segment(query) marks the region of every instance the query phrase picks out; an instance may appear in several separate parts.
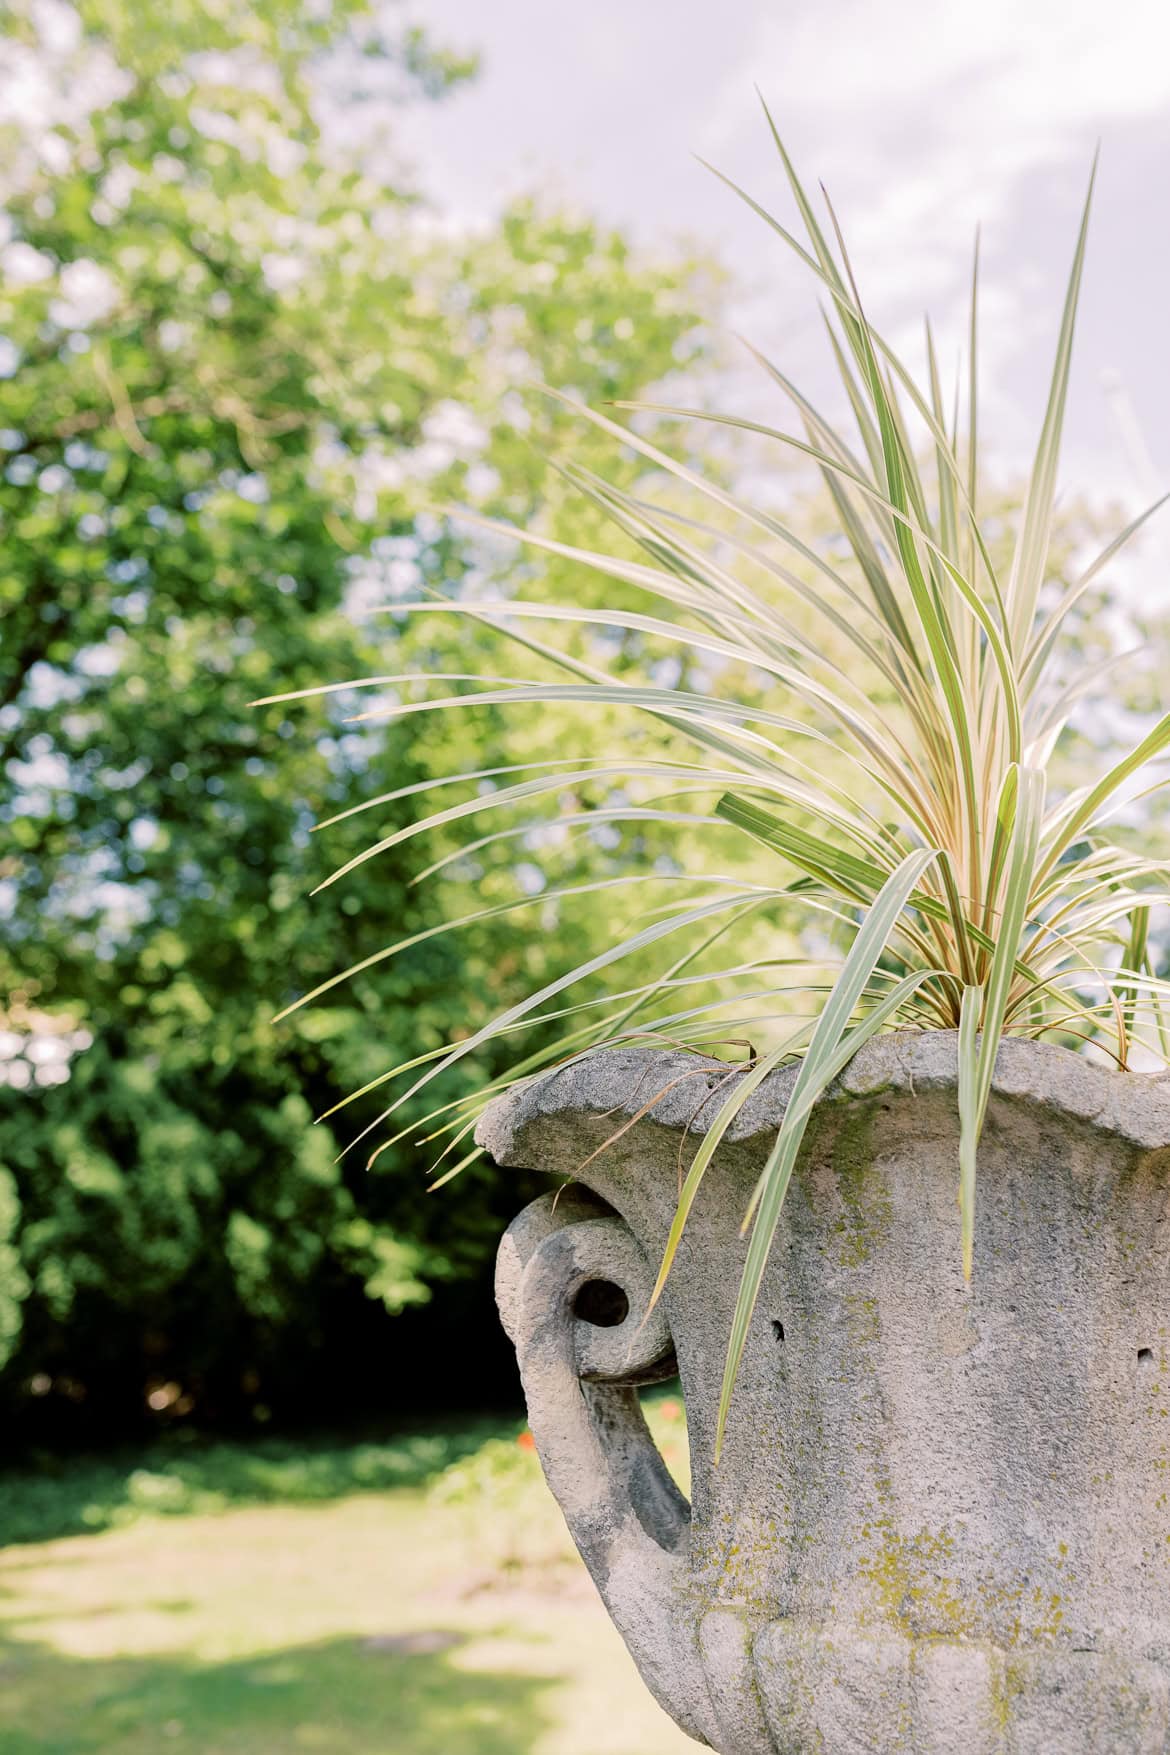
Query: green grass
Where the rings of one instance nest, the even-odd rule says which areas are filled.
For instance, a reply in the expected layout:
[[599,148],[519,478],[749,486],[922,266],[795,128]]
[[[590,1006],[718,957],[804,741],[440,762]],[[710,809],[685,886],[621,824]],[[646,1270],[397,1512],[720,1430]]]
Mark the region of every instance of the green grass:
[[[196,1755],[277,1755],[317,1750],[333,1755],[673,1755],[692,1747],[652,1703],[592,1589],[516,1426],[480,1424],[374,1444],[219,1444],[0,1477],[0,1698],[0,1748],[7,1755],[148,1755],[173,1748]],[[683,1469],[681,1415],[670,1399],[659,1404],[652,1420],[671,1465]]]
[[51,1453],[40,1453],[0,1476],[0,1547],[122,1527],[146,1515],[186,1515],[260,1504],[309,1504],[332,1501],[347,1494],[423,1486],[492,1439],[516,1436],[516,1423],[481,1417],[435,1422],[367,1442],[339,1442],[333,1437],[257,1439],[244,1443],[206,1441],[193,1433],[176,1432],[149,1447],[65,1460]]

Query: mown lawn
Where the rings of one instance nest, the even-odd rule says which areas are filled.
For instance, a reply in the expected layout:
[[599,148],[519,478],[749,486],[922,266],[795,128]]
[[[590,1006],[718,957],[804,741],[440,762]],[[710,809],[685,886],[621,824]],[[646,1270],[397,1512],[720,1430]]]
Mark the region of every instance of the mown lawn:
[[[172,1749],[192,1755],[285,1755],[302,1750],[334,1755],[677,1755],[694,1747],[652,1703],[595,1597],[517,1428],[481,1424],[404,1436],[387,1443],[212,1445],[0,1476],[0,1747],[6,1755],[152,1755]],[[672,1467],[685,1468],[681,1408],[669,1395],[655,1403],[650,1418]]]

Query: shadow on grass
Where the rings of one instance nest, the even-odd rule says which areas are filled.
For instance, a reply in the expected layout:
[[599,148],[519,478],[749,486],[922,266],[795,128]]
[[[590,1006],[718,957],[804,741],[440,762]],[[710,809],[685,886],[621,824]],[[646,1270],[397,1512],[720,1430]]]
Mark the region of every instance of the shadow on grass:
[[479,1449],[489,1438],[516,1435],[518,1421],[463,1418],[370,1441],[309,1438],[210,1442],[182,1434],[144,1448],[92,1458],[42,1455],[0,1473],[0,1546],[42,1541],[122,1526],[144,1515],[180,1515],[211,1512],[242,1505],[323,1503],[357,1493],[424,1486],[437,1473]]
[[65,1655],[42,1644],[0,1640],[0,1746],[6,1755],[163,1755],[171,1749],[193,1755],[292,1755],[299,1750],[327,1755],[526,1755],[552,1723],[543,1701],[556,1678],[461,1669],[457,1636],[437,1632],[400,1641],[337,1639],[228,1662],[202,1662],[169,1654],[149,1658],[88,1660]]

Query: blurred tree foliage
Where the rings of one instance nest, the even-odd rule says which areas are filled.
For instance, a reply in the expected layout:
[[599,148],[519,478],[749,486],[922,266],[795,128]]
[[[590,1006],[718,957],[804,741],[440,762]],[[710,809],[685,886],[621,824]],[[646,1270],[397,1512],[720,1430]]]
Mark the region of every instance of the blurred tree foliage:
[[[332,702],[304,716],[248,708],[261,694],[418,666],[466,672],[481,643],[450,627],[414,630],[355,610],[462,576],[472,555],[447,524],[421,508],[452,498],[563,530],[564,508],[541,506],[565,411],[517,393],[522,379],[547,380],[595,402],[637,392],[686,364],[703,344],[691,313],[710,301],[714,281],[688,261],[643,259],[589,220],[522,203],[489,233],[459,238],[413,196],[385,127],[401,102],[439,99],[474,69],[361,1],[256,0],[210,8],[190,0],[8,0],[0,305],[0,1304],[0,1390],[10,1414],[77,1403],[114,1422],[155,1411],[221,1418],[362,1382],[383,1402],[390,1391],[369,1350],[393,1342],[386,1317],[426,1299],[434,1283],[481,1272],[518,1194],[471,1169],[460,1199],[424,1200],[425,1151],[404,1143],[368,1177],[361,1156],[336,1157],[369,1110],[312,1129],[309,1120],[395,1061],[470,1027],[522,985],[529,928],[427,941],[278,1028],[275,1009],[390,939],[437,921],[432,892],[409,887],[413,849],[373,862],[311,904],[308,889],[370,839],[364,814],[311,838],[312,820],[443,771],[521,759],[550,733],[531,715],[510,747],[492,710],[441,728],[427,715],[356,731]],[[481,895],[521,896],[515,849],[472,873]],[[379,835],[410,817],[411,799],[377,813]],[[597,907],[573,932],[606,931]]]

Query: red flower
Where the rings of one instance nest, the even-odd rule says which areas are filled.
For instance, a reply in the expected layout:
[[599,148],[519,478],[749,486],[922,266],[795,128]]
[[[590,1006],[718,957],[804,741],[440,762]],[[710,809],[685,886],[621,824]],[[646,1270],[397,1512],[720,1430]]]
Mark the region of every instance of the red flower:
[[669,1399],[663,1401],[660,1406],[661,1413],[664,1418],[672,1421],[678,1419],[682,1413],[682,1406],[677,1400]]
[[531,1430],[524,1430],[518,1436],[516,1442],[519,1448],[529,1451],[535,1450],[535,1440]]

